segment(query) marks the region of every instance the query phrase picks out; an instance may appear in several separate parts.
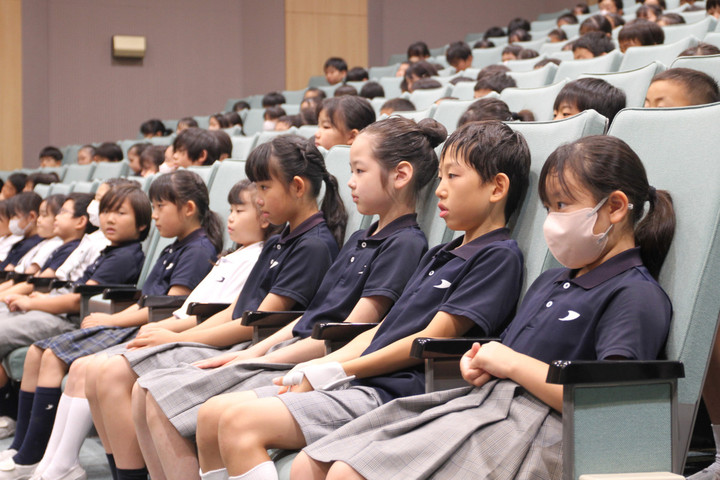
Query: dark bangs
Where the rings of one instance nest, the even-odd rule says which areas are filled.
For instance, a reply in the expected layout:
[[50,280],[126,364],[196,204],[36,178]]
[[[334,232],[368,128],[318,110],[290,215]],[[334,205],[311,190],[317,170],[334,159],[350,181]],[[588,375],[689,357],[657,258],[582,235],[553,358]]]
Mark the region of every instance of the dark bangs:
[[253,149],[246,162],[245,170],[247,178],[253,182],[268,181],[272,179],[275,169],[271,164],[272,162],[271,158],[273,153],[272,142],[266,142]]

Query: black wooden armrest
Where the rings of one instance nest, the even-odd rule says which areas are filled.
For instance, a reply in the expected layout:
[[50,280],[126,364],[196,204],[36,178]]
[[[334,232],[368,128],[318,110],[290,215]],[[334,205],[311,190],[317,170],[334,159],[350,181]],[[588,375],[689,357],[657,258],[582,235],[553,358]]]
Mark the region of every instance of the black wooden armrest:
[[414,358],[424,359],[437,358],[459,358],[471,349],[472,345],[477,342],[481,344],[500,340],[497,338],[416,338],[413,343],[410,355]]
[[141,297],[140,306],[142,307],[157,308],[170,309],[168,308],[176,309],[181,307],[187,298],[187,295],[179,295],[175,296],[165,295],[145,295]]
[[141,291],[133,287],[128,286],[127,288],[108,288],[103,291],[103,298],[109,300],[116,302],[137,302],[140,298],[142,294]]
[[131,289],[135,290],[135,285],[109,284],[101,284],[95,285],[83,284],[81,285],[75,285],[73,291],[75,293],[79,293],[83,296],[92,296],[97,295],[103,293],[107,289],[121,289],[126,290]]
[[558,360],[551,363],[547,378],[548,383],[567,385],[572,384],[627,382],[684,378],[684,366],[681,362],[660,360],[652,361],[609,360],[605,361],[566,361]]
[[63,280],[57,279],[53,279],[51,283],[50,282],[50,287],[51,289],[55,289],[62,288],[70,286],[71,282]]
[[314,325],[311,337],[315,339],[328,340],[335,342],[342,341],[350,341],[358,335],[377,326],[379,323],[349,323],[341,322],[339,323],[318,323]]
[[244,311],[242,319],[242,325],[246,326],[269,327],[283,327],[299,317],[303,315],[304,311]]
[[25,281],[26,281],[30,278],[32,278],[32,275],[27,273],[22,273],[12,272],[11,277],[11,278],[15,284]]
[[15,272],[11,272],[13,271],[0,270],[0,281],[4,281],[10,278],[11,274]]
[[188,315],[195,315],[199,324],[216,314],[229,307],[231,304],[215,303],[207,303],[191,302],[188,306],[187,311]]
[[30,277],[27,281],[31,284],[38,288],[44,288],[49,287],[56,278],[52,277]]

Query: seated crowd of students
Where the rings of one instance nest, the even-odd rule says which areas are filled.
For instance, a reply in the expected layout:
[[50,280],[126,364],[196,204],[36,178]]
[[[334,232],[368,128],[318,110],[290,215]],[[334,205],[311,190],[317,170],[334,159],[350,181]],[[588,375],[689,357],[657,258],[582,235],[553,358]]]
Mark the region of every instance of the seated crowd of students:
[[[68,480],[88,478],[79,461],[80,447],[94,424],[114,479],[278,479],[267,449],[303,449],[292,465],[292,478],[562,478],[562,387],[545,383],[549,361],[559,360],[657,359],[663,352],[672,313],[671,302],[656,280],[673,237],[675,219],[670,193],[652,188],[640,159],[623,140],[605,135],[586,137],[554,150],[541,169],[538,200],[548,211],[543,233],[550,251],[564,267],[543,272],[522,296],[524,258],[506,223],[521,207],[530,179],[530,151],[524,137],[502,122],[533,120],[533,112],[512,112],[504,102],[486,94],[516,85],[502,64],[482,69],[475,80],[477,96],[451,133],[433,118],[414,121],[391,113],[415,110],[408,98],[387,99],[378,118],[368,98],[384,96],[380,84],[339,87],[331,99],[319,88],[307,88],[297,116],[285,115],[283,94],[272,92],[263,97],[266,131],[317,124],[314,138],[280,134],[254,148],[245,162],[246,179],[238,181],[227,194],[230,213],[224,226],[209,206],[209,190],[199,175],[185,168],[232,158],[232,143],[226,129],[242,129],[242,101],[230,112],[209,117],[210,129],[201,129],[192,117],[182,119],[172,134],[159,119],[142,123],[143,137],[175,135],[168,147],[139,142],[127,150],[130,176],[103,181],[94,194],[37,195],[35,185],[59,182],[55,172],[11,173],[0,191],[0,269],[12,273],[0,286],[0,359],[21,347],[29,347],[19,387],[0,366],[0,437],[15,436],[9,448],[0,453],[0,479]],[[152,265],[141,289],[144,295],[187,296],[184,304],[167,319],[150,323],[149,310],[138,303],[112,314],[94,312],[81,319],[78,285],[137,284],[145,258],[141,243],[152,233],[173,240]],[[459,363],[467,388],[425,394],[422,366],[408,354],[417,337],[499,336],[502,341],[472,346]],[[702,72],[675,67],[652,78],[645,107],[676,107],[720,102],[717,81]],[[568,82],[553,101],[556,121],[592,108],[611,121],[626,104],[625,92],[602,79],[586,78]],[[622,18],[622,0],[602,0],[600,14],[584,20],[580,37],[568,44],[578,58],[601,55],[616,48],[609,34]],[[440,216],[458,238],[442,245],[429,245],[416,219],[420,191],[439,177],[436,191]],[[655,21],[674,22],[657,2],[646,1],[636,20],[621,27],[619,48],[660,42]],[[404,90],[438,87],[428,47],[419,41],[408,48],[408,62],[400,67]],[[322,321],[378,324],[326,356],[323,341],[311,338],[314,325]],[[253,343],[252,328],[240,322],[245,311],[302,311],[292,322],[265,339]],[[327,171],[322,150],[350,144],[350,188],[354,205],[343,205],[337,179]],[[368,71],[333,56],[323,65],[328,84],[368,80]],[[508,36],[512,42],[529,40],[530,23],[517,18],[505,29],[491,28],[476,48],[492,48],[492,37]],[[82,147],[77,163],[121,161],[124,153],[116,143]],[[472,65],[472,49],[462,41],[448,47],[446,61],[460,74]],[[369,227],[345,236],[349,208],[376,219]],[[203,321],[187,312],[191,301],[228,305]],[[61,166],[64,154],[54,146],[40,151],[41,167]],[[30,277],[57,278],[60,286],[43,293]],[[586,322],[557,324],[570,304]],[[146,194],[133,176],[156,175]],[[510,45],[502,58],[534,58]],[[720,476],[720,459],[696,478]],[[720,16],[720,5],[707,0],[707,13]],[[225,252],[222,231],[226,228],[234,248]],[[575,14],[566,14],[557,23],[578,23]]]

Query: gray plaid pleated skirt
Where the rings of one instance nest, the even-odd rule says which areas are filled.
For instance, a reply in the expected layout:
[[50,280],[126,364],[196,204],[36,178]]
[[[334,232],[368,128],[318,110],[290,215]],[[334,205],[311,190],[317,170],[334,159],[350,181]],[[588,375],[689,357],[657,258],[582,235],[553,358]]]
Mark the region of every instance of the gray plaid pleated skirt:
[[97,353],[130,340],[135,337],[140,328],[136,327],[114,327],[98,326],[84,329],[75,330],[42,340],[34,343],[36,347],[43,349],[51,349],[56,356],[69,366],[79,358]]
[[479,478],[553,480],[562,478],[562,422],[559,414],[512,381],[492,381],[481,388],[468,387],[398,399],[376,409],[305,448],[306,454],[321,462],[344,461],[369,480],[416,479],[475,479]]

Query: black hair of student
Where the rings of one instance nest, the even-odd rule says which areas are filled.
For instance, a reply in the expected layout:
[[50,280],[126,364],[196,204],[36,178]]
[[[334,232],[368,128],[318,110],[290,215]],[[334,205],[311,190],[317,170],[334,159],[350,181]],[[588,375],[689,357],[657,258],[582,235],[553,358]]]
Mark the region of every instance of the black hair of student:
[[517,57],[523,49],[523,47],[519,45],[513,45],[508,45],[502,49],[502,54],[511,54]]
[[210,116],[210,119],[215,119],[218,123],[221,129],[222,128],[227,128],[231,127],[227,119],[223,113],[217,113]]
[[608,19],[602,15],[598,14],[587,18],[582,22],[580,26],[579,33],[581,36],[589,32],[597,31],[599,32],[603,32],[609,35],[612,33],[612,26]]
[[67,197],[66,195],[60,194],[55,194],[47,197],[42,201],[46,203],[46,208],[50,214],[54,216],[58,214],[61,208]]
[[[123,184],[112,187],[102,198],[100,202],[99,209],[99,213],[113,212],[119,210],[127,199],[134,213],[136,228],[139,233],[139,240],[142,241],[146,239],[149,233],[150,226],[152,219],[152,207],[149,199],[136,182],[132,182],[135,184]],[[154,186],[165,175],[163,175],[153,182]]]
[[571,13],[566,13],[557,18],[557,22],[564,21],[568,24],[578,24],[579,22],[577,16]]
[[375,81],[369,81],[364,84],[360,90],[359,95],[360,96],[368,99],[372,99],[378,97],[384,97],[385,95],[384,89],[381,84]]
[[472,55],[472,51],[470,47],[466,42],[462,41],[457,41],[450,44],[447,49],[445,53],[446,59],[449,64],[452,65],[459,60],[466,60]]
[[97,230],[96,226],[89,222],[89,217],[87,210],[89,204],[94,199],[94,195],[89,193],[82,193],[74,192],[67,195],[63,203],[69,201],[73,201],[73,207],[72,214],[73,218],[86,217],[87,221],[85,231],[84,233],[88,234]]
[[712,77],[705,73],[700,71],[686,68],[672,68],[654,76],[651,83],[662,80],[673,82],[681,85],[690,99],[693,105],[698,105],[717,102],[720,101],[720,92],[718,88],[718,84]]
[[[248,179],[254,182],[267,181],[275,178],[288,186],[295,176],[308,180],[313,198],[317,198],[320,193],[322,184],[325,183],[325,192],[320,209],[323,213],[328,227],[339,246],[343,244],[348,215],[339,193],[339,189],[337,179],[327,171],[323,156],[314,145],[314,141],[295,135],[283,135],[275,137],[272,141],[260,145],[251,152],[246,162],[245,170]],[[343,98],[359,98],[357,97],[339,97]]]
[[276,105],[280,105],[286,103],[286,99],[283,94],[277,91],[273,91],[268,93],[263,96],[262,101],[262,107],[265,108],[271,107]]
[[720,8],[720,0],[706,0],[706,11],[709,12],[714,9],[719,8]]
[[274,105],[276,106],[271,106],[265,109],[264,116],[264,120],[275,120],[283,116],[287,115],[286,111],[278,105]]
[[556,37],[558,41],[564,41],[568,39],[566,33],[563,29],[559,28],[558,28],[553,30],[548,33],[548,38],[555,37]]
[[39,213],[39,207],[43,200],[36,192],[21,192],[14,196],[10,200],[9,209],[11,213],[11,216],[27,216],[32,212]]
[[358,95],[358,91],[357,90],[354,86],[350,85],[342,85],[338,87],[337,87],[334,92],[334,97],[338,97],[348,95],[352,95],[356,96]]
[[651,13],[657,20],[662,14],[662,9],[656,5],[652,4],[645,5],[644,4],[636,10],[636,16],[635,20],[644,20],[653,21],[651,18]]
[[552,63],[556,65],[560,65],[561,64],[561,60],[554,58],[544,58],[536,63],[532,68],[536,69],[540,68],[550,63]]
[[531,49],[523,48],[520,52],[517,57],[519,59],[528,59],[535,58],[539,57],[539,53],[535,50]]
[[238,126],[242,128],[243,124],[242,118],[239,113],[235,111],[231,111],[224,114],[225,121],[228,123],[228,127]]
[[428,46],[425,42],[421,41],[417,41],[409,45],[407,52],[407,58],[409,59],[416,56],[422,58],[426,58],[430,56],[430,52]]
[[449,83],[452,85],[457,85],[458,83],[469,82],[475,82],[476,80],[472,78],[463,76],[459,76],[452,79]]
[[483,36],[483,39],[486,39],[494,37],[504,37],[507,35],[503,28],[498,26],[494,26],[487,29]]
[[624,6],[624,4],[623,0],[612,0],[614,4],[616,9],[619,11],[623,10]]
[[11,183],[15,189],[17,193],[22,192],[27,182],[28,176],[27,174],[19,172],[11,174],[6,181]]
[[489,40],[485,39],[482,39],[477,41],[473,44],[473,48],[476,49],[481,49],[492,48],[496,46],[495,43]]
[[51,157],[56,161],[61,162],[63,159],[63,154],[57,147],[51,146],[45,146],[41,151],[38,158],[49,156],[47,157]]
[[665,36],[662,28],[654,22],[646,20],[637,20],[622,27],[618,35],[618,41],[623,42],[637,40],[644,46],[663,44]]
[[323,66],[323,71],[330,67],[332,67],[341,72],[345,71],[345,72],[349,69],[345,60],[339,57],[329,57],[325,62]]
[[206,185],[200,176],[194,172],[182,169],[158,177],[150,186],[149,197],[152,202],[168,201],[179,208],[191,201],[195,204],[197,211],[197,217],[208,238],[219,254],[223,247],[223,226],[217,214],[209,208],[209,193]]
[[94,156],[96,150],[95,146],[90,144],[86,144],[81,147],[80,150],[88,150],[91,157]]
[[248,110],[252,107],[250,105],[247,101],[241,100],[234,103],[232,109],[233,112],[239,112],[243,110]]
[[[303,100],[313,97],[316,98],[320,98],[318,99],[322,100],[328,97],[325,91],[317,87],[309,87],[305,92],[303,98]],[[313,94],[309,96],[308,93],[309,93]]]
[[109,162],[118,162],[122,161],[123,157],[123,152],[120,146],[113,142],[104,142],[95,148],[94,156],[102,157],[108,159]]
[[499,73],[506,73],[511,71],[510,68],[505,65],[501,64],[494,64],[485,67],[481,69],[477,76],[476,80],[480,80],[481,78]]
[[216,153],[216,157],[218,160],[224,155],[228,156],[225,158],[230,158],[232,155],[232,141],[229,134],[222,130],[213,130],[208,132],[215,142],[214,148]]
[[459,128],[466,124],[471,122],[491,120],[506,121],[510,121],[514,119],[512,113],[506,103],[501,100],[493,98],[481,98],[471,104],[465,112],[461,116],[458,121],[457,126]]
[[133,150],[137,156],[139,156],[143,153],[141,152],[152,145],[152,144],[148,142],[140,142],[133,144],[128,150],[128,156]]
[[427,89],[433,89],[442,88],[442,84],[439,81],[432,78],[422,78],[415,81],[412,86],[413,91]]
[[690,47],[682,52],[678,55],[679,57],[688,56],[697,56],[712,55],[716,55],[720,54],[720,48],[714,45],[703,42],[699,42],[695,47]]
[[[665,0],[657,0],[660,8],[663,10],[667,9],[667,5]],[[681,0],[680,3],[681,5],[687,3],[687,4],[691,4],[691,1],[689,0]],[[640,3],[647,3],[644,1]],[[693,0],[692,0],[693,2],[695,1]],[[687,11],[689,10],[684,10]]]
[[184,127],[185,128],[198,128],[199,126],[198,122],[192,117],[182,117],[178,122],[178,128]]
[[207,130],[193,127],[181,131],[175,138],[172,145],[174,151],[185,150],[190,160],[194,162],[198,160],[201,156],[203,151],[207,151],[207,156],[204,165],[210,165],[218,159],[217,155],[216,140]]
[[357,66],[359,67],[354,67],[347,72],[346,81],[367,81],[369,78],[369,73],[365,68]]
[[304,100],[303,100],[300,106],[300,121],[302,125],[317,125],[319,112],[321,108],[321,104],[322,100],[317,97],[310,97]]
[[387,100],[381,107],[380,110],[390,109],[394,112],[411,111],[416,111],[416,107],[410,100],[403,98],[395,98]]
[[614,29],[620,26],[622,26],[626,24],[626,22],[624,18],[620,15],[616,13],[606,13],[605,16],[610,22],[613,28]]
[[526,193],[529,183],[530,161],[530,153],[529,148],[523,136],[506,125],[498,121],[469,122],[451,134],[443,146],[441,158],[449,154],[453,154],[455,158],[464,162],[478,173],[483,182],[490,182],[497,174],[504,173],[509,179],[509,188],[504,212],[507,223],[521,204]]
[[323,100],[320,111],[325,111],[331,125],[340,130],[344,129],[348,131],[355,129],[359,131],[375,121],[376,118],[374,109],[368,100],[362,97],[350,95],[330,98]]
[[511,35],[515,30],[522,29],[527,31],[531,31],[531,25],[529,21],[520,17],[516,17],[509,22],[507,29],[508,35]]
[[142,123],[140,127],[140,132],[145,136],[149,135],[154,136],[165,136],[167,133],[166,128],[163,122],[159,119],[151,119]]
[[589,7],[587,3],[581,2],[582,3],[577,3],[574,8],[574,9],[580,11],[582,15],[583,14],[589,14],[590,12]]
[[567,83],[558,94],[555,100],[553,108],[557,111],[563,102],[576,106],[577,109],[581,111],[593,109],[607,118],[611,123],[616,114],[626,106],[626,95],[622,90],[601,79],[593,78],[581,78]]
[[[416,200],[422,188],[437,176],[438,166],[438,158],[434,149],[447,138],[447,130],[443,125],[432,119],[424,119],[417,123],[413,120],[398,116],[393,116],[374,123],[363,130],[362,134],[367,135],[371,138],[371,149],[374,157],[381,165],[385,173],[389,172],[402,162],[409,162],[413,168],[413,174],[411,190]],[[385,187],[387,178],[382,176],[382,182]]]
[[405,72],[404,76],[405,80],[410,79],[414,76],[421,78],[425,78],[438,75],[438,71],[433,65],[426,61],[422,60],[421,61],[415,62],[410,65]]
[[512,31],[509,35],[509,42],[512,43],[518,42],[531,41],[532,37],[530,33],[524,29],[520,28]]
[[[164,161],[164,154],[167,146],[157,145],[153,145],[145,149],[144,149],[140,156],[140,161],[143,169],[148,169],[152,168],[157,171],[159,167]],[[154,165],[154,168],[151,166]]]
[[[227,200],[230,205],[246,205],[242,195],[247,191],[250,195],[250,206],[256,208],[259,216],[260,213],[259,208],[255,202],[255,198],[257,189],[254,183],[247,179],[243,179],[232,186],[228,194]],[[281,226],[270,225],[263,230],[263,239],[266,240],[273,235],[280,233],[282,229]]]
[[592,31],[581,36],[573,43],[573,52],[580,48],[586,49],[592,53],[595,58],[605,53],[608,53],[615,49],[615,45],[612,39],[602,32]]
[[[649,185],[645,169],[639,157],[625,142],[615,137],[603,135],[584,137],[574,142],[560,147],[551,154],[543,166],[539,178],[539,196],[544,203],[548,203],[547,184],[549,177],[556,178],[559,186],[566,195],[574,199],[567,176],[572,175],[574,181],[581,184],[576,186],[587,190],[597,202],[619,189],[626,195],[633,208],[629,213],[634,230],[636,243],[639,247],[644,264],[652,275],[657,278],[673,238],[675,226],[675,216],[671,196],[667,191],[654,189]],[[643,218],[645,202],[649,202],[649,210]]]
[[59,183],[60,181],[59,176],[54,172],[35,172],[27,176],[26,183],[32,183],[33,187],[38,184],[44,184],[48,185],[54,183]]
[[686,24],[686,22],[683,16],[677,13],[671,12],[669,13],[664,13],[660,16],[659,21],[661,20],[667,25],[671,25]]
[[514,78],[505,73],[497,73],[490,75],[485,75],[476,82],[474,89],[475,91],[480,90],[489,90],[501,93],[506,88],[513,88],[518,86]]

